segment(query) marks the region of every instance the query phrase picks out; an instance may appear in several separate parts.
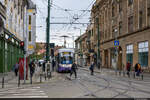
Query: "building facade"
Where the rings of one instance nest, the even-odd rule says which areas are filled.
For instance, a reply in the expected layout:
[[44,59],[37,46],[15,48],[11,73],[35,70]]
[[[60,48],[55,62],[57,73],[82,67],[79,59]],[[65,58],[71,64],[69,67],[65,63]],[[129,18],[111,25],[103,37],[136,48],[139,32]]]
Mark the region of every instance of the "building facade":
[[[28,22],[27,15],[29,15],[28,10],[30,9],[30,5],[32,5],[32,2],[29,0],[0,0],[0,32],[0,55],[2,55],[0,58],[0,72],[6,72],[11,70],[15,63],[19,61],[19,58],[23,58],[24,57],[24,53],[22,48],[20,47],[20,43],[23,41],[29,41],[26,39],[28,35],[28,31],[27,27],[30,26],[26,23]],[[33,28],[33,33],[35,33],[34,29]],[[34,19],[36,19],[35,16]],[[34,41],[36,40],[34,39],[33,39]],[[27,49],[27,46],[26,47]]]
[[[23,37],[23,33],[21,29],[22,28],[22,24],[23,18],[21,20],[21,14],[24,12],[21,12],[19,7],[22,7],[25,2],[19,2],[17,6],[16,3],[16,2],[12,0],[11,1],[5,0],[1,0],[0,3],[0,19],[2,19],[2,23],[0,27],[1,31],[0,40],[0,66],[0,73],[2,72],[6,72],[10,71],[15,63],[18,62],[19,58],[23,57],[23,51],[20,47],[20,42],[22,41]],[[19,8],[19,10],[15,10],[18,9]]]
[[[92,9],[92,13],[94,14],[93,19],[94,19],[98,18],[100,26],[99,25],[100,33],[100,42],[101,46],[100,47],[102,59],[102,66],[108,68],[116,68],[121,70],[125,68],[127,61],[128,63],[129,60],[133,67],[136,63],[140,63],[143,69],[149,69],[150,62],[149,57],[150,59],[150,51],[149,53],[150,47],[150,40],[149,42],[150,36],[150,1],[148,0],[97,0],[95,4]],[[114,45],[114,41],[119,41],[119,45],[117,46]],[[96,34],[96,33],[97,32],[93,33]]]

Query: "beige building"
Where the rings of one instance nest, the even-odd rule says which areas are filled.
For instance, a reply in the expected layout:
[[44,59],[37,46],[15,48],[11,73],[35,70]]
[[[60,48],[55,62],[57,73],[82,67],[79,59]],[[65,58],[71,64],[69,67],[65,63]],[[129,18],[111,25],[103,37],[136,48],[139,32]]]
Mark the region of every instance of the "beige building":
[[[97,0],[92,9],[92,15],[93,13],[92,19],[96,20],[97,17],[99,20],[100,37],[101,41],[100,42],[101,46],[100,47],[101,50],[102,64],[103,67],[111,68],[116,67],[119,69],[123,69],[123,66],[126,66],[127,61],[131,62],[133,66],[137,63],[141,64],[142,68],[147,69],[149,69],[150,63],[150,59],[149,61],[150,55],[150,51],[149,53],[150,47],[150,0]],[[115,40],[119,41],[119,46],[114,46],[114,42]],[[96,27],[94,29],[94,34],[95,38],[97,36]],[[115,67],[116,60],[118,62]],[[96,26],[95,22],[93,26]]]

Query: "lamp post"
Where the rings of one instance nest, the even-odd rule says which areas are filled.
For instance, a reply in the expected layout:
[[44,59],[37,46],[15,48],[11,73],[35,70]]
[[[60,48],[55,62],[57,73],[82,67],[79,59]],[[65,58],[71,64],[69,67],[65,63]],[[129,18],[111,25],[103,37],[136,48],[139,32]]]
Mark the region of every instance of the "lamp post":
[[97,43],[97,65],[100,70],[101,61],[100,58],[100,35],[99,22],[99,18],[96,18],[97,26],[97,35],[98,33],[97,40],[98,40]]
[[[116,64],[116,68],[115,71],[116,69],[116,73],[117,75],[117,71],[118,67],[117,69],[118,63],[118,49],[119,48],[115,47],[115,55],[116,59],[115,57]],[[114,30],[115,34],[115,41],[117,41],[118,34],[118,30],[116,29]]]

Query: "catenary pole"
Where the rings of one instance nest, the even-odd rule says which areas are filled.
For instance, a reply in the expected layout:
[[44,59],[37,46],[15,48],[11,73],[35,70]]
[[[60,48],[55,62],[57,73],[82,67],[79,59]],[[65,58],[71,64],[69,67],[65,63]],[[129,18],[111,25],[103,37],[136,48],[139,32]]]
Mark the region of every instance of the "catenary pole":
[[49,55],[49,50],[50,46],[49,48],[50,36],[50,0],[48,0],[48,15],[46,20],[47,22],[47,27],[46,31],[47,29],[46,36],[46,61],[47,61],[51,60],[49,59],[50,53]]

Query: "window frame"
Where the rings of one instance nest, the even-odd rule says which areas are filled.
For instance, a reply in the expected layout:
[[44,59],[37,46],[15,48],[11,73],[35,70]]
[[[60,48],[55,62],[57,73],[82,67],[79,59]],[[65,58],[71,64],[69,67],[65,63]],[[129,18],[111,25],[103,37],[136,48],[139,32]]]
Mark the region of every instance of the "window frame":
[[[139,42],[138,45],[138,61],[141,65],[143,67],[148,67],[149,54],[148,56],[149,52],[149,41],[142,41],[144,42]],[[143,61],[143,59],[144,59],[144,60]]]

